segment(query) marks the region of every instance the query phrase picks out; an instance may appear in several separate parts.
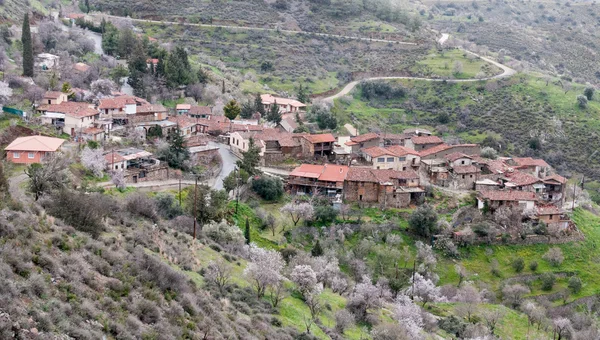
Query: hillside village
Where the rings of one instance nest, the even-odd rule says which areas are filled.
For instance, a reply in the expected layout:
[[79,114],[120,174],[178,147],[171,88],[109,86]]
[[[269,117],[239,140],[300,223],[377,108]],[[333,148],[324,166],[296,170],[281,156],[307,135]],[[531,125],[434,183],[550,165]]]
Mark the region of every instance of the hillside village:
[[[540,146],[553,136],[539,134],[528,139],[531,150],[519,149],[489,130],[448,133],[448,114],[432,109],[434,125],[429,118],[407,120],[405,106],[401,124],[376,116],[377,126],[361,121],[356,102],[370,96],[365,112],[378,105],[392,112],[412,88],[394,85],[389,79],[341,80],[338,87],[316,92],[314,80],[292,81],[293,90],[275,90],[269,86],[273,62],[261,60],[261,82],[244,92],[233,78],[240,75],[225,67],[217,68],[186,47],[158,40],[131,23],[133,16],[118,19],[104,13],[80,13],[92,1],[42,17],[24,17],[23,29],[12,28],[2,45],[0,93],[0,156],[0,338],[163,339],[367,339],[379,340],[436,339],[599,339],[600,271],[596,253],[600,210],[585,191],[586,178],[558,164],[556,154]],[[472,79],[455,63],[454,78],[416,77],[409,82],[433,80],[439,87],[471,80],[483,94],[485,81],[515,81],[517,70],[482,58],[488,72],[492,64],[504,73],[480,74]],[[415,46],[430,38],[410,19],[400,25],[413,27]],[[444,47],[437,34],[431,51],[452,54],[463,50]],[[74,42],[63,52],[45,30]],[[389,41],[372,39],[401,36],[379,32],[368,42],[394,47]],[[465,52],[461,60],[468,66],[476,59]],[[33,33],[34,42],[28,57],[27,36]],[[285,0],[267,5],[284,11]],[[90,36],[99,38],[99,47],[88,44]],[[157,23],[136,19],[143,28]],[[430,106],[439,108],[441,99],[434,98]],[[364,38],[341,36],[345,42]],[[256,81],[247,72],[244,83]],[[280,35],[279,27],[267,32]]]

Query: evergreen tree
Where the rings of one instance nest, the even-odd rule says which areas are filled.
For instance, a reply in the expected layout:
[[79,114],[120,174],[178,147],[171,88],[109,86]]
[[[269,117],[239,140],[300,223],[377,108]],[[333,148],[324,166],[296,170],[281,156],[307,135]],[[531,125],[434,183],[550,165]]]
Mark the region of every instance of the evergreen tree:
[[276,100],[272,105],[266,118],[267,121],[272,122],[278,124],[280,123],[282,119],[282,115],[281,115],[279,106],[278,106]]
[[244,103],[241,108],[240,116],[245,119],[247,119],[251,118],[254,113],[256,112],[253,103],[249,101],[249,102]]
[[118,53],[120,57],[129,59],[134,52],[137,43],[140,43],[141,47],[145,50],[142,41],[139,40],[131,29],[125,29],[120,32],[118,39]]
[[238,104],[235,100],[231,100],[231,101],[227,103],[223,109],[224,113],[224,114],[228,119],[232,120],[236,118],[241,113],[241,109]]
[[258,93],[257,92],[254,103],[256,112],[260,113],[262,118],[265,114],[265,109],[263,104],[262,102],[261,95]]
[[32,39],[28,13],[25,13],[22,28],[22,36],[21,40],[23,48],[22,58],[23,60],[23,75],[27,77],[34,77],[34,61]]
[[251,176],[254,176],[260,174],[260,170],[258,169],[260,161],[260,148],[256,146],[253,138],[250,138],[248,150],[246,152],[242,152],[242,159],[237,161],[237,166],[243,170]]
[[311,251],[311,255],[314,257],[318,257],[323,255],[323,253],[324,253],[319,241],[318,239],[314,246],[312,250]]
[[157,138],[162,138],[163,134],[162,128],[160,126],[156,125],[153,126],[149,128],[146,135],[148,139]]
[[128,62],[129,72],[129,78],[128,82],[134,90],[134,94],[141,97],[145,97],[146,91],[144,87],[142,79],[147,72],[148,68],[146,62],[147,58],[141,42],[138,41],[137,40],[131,57]]
[[187,85],[191,82],[191,78],[192,72],[187,53],[184,48],[180,47],[176,47],[176,49],[168,56],[165,68],[165,73],[167,81],[167,85],[171,88],[174,88],[181,85]]
[[167,155],[163,156],[166,160],[169,165],[174,168],[183,169],[185,163],[190,157],[189,151],[185,145],[185,140],[183,135],[181,131],[178,126],[169,132],[169,147]]
[[246,240],[246,244],[250,244],[251,243],[250,226],[248,218],[246,218],[245,231],[244,235]]
[[90,7],[89,0],[85,0],[86,13],[89,13],[90,11]]
[[198,82],[198,83],[203,84],[204,84],[208,83],[209,79],[209,75],[208,73],[204,68],[200,67],[197,74]]
[[103,21],[102,28],[102,47],[105,53],[109,55],[114,56],[118,53],[119,39],[119,32],[117,28],[113,24],[109,22]]
[[225,80],[222,80],[222,94],[225,94],[226,91],[225,86]]
[[306,104],[307,103],[309,102],[309,97],[306,91],[306,88],[303,87],[302,84],[300,84],[297,96],[298,100],[299,101]]

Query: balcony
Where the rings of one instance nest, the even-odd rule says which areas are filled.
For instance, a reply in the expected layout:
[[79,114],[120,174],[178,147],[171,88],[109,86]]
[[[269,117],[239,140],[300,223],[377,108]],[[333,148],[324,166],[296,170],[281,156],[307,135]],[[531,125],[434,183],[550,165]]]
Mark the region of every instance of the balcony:
[[342,189],[343,189],[343,185],[341,183],[338,187],[337,183],[333,182],[317,181],[306,178],[289,178],[288,180],[288,184],[292,185],[307,186],[323,188]]

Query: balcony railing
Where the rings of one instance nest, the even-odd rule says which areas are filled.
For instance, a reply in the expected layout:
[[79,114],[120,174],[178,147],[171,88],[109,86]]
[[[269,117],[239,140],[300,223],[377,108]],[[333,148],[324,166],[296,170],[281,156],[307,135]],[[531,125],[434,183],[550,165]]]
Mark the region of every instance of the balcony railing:
[[288,181],[289,184],[294,185],[310,186],[317,187],[328,188],[343,189],[343,185],[339,185],[339,187],[336,182],[317,181],[301,178],[290,178]]

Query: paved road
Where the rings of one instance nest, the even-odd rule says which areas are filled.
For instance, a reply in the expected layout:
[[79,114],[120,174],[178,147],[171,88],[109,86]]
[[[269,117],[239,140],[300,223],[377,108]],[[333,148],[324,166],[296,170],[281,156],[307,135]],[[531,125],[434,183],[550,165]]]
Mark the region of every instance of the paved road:
[[[377,77],[367,78],[362,80],[354,81],[348,84],[338,93],[329,97],[322,99],[325,101],[333,102],[333,100],[349,94],[353,90],[356,85],[362,81],[381,80],[406,79],[439,82],[445,81],[451,83],[475,82],[509,77],[517,73],[517,72],[509,67],[499,63],[493,60],[470,51],[460,48],[463,51],[481,59],[498,67],[503,71],[502,73],[491,77],[482,78],[460,79],[443,79],[435,78],[413,77]],[[443,33],[441,38],[437,41],[441,44],[445,43],[450,35]]]
[[213,185],[213,189],[218,190],[223,189],[223,179],[235,170],[238,158],[232,153],[227,145],[219,143],[215,143],[213,144],[219,147],[218,153],[221,157],[222,161],[222,167],[220,173],[216,177]]
[[[249,30],[273,32],[278,32],[294,34],[301,34],[337,38],[365,41],[389,43],[408,45],[417,45],[416,43],[382,39],[374,39],[363,37],[359,37],[342,35],[310,32],[270,28],[251,27],[239,26],[218,25],[206,24],[202,24],[186,23],[166,21],[152,20],[140,19],[126,18],[134,22],[152,23],[168,25],[177,25],[201,27],[212,28],[221,28],[234,29]],[[105,14],[90,14],[94,16],[109,18],[126,19],[123,17]]]

